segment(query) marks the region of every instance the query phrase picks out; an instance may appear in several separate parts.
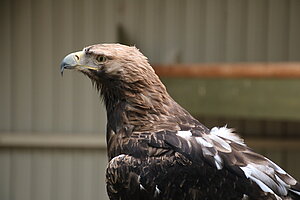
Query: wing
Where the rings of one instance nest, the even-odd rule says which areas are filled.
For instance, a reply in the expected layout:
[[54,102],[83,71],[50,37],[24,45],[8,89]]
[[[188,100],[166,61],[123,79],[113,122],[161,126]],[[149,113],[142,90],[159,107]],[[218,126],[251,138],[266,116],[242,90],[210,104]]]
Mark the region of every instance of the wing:
[[[162,186],[161,182],[164,182],[171,173],[167,173],[167,169],[176,169],[178,164],[175,159],[177,157],[181,155],[171,156],[171,157],[166,155],[158,157],[136,158],[138,157],[122,154],[117,156],[110,161],[108,165],[106,175],[107,189],[110,199],[122,200],[126,199],[142,199],[147,200],[158,199],[178,199],[176,198],[170,198],[170,195],[176,195],[173,190],[170,191],[164,190],[164,193],[158,188]],[[169,194],[168,198],[166,198],[166,194]]]
[[[216,176],[215,178],[207,176],[215,173],[217,169],[206,167],[204,164],[200,171],[199,164],[192,162],[180,153],[176,152],[172,155],[164,155],[157,157],[137,158],[133,156],[122,154],[112,159],[109,163],[106,175],[107,189],[110,199],[116,200],[133,199],[156,200],[164,199],[173,200],[223,199],[243,199],[243,193],[239,192],[231,192],[236,189],[240,189],[241,182],[230,174],[223,171],[221,182]],[[227,184],[231,182],[235,184]]]
[[117,146],[120,148],[121,156],[117,156],[110,160],[107,170],[107,183],[108,191],[112,199],[117,199],[121,196],[131,199],[199,199],[204,196],[213,199],[218,199],[216,194],[219,194],[219,199],[242,199],[244,194],[250,197],[250,199],[286,199],[280,197],[290,196],[294,195],[296,200],[299,195],[299,185],[296,180],[274,163],[268,159],[254,152],[244,144],[243,140],[233,133],[231,129],[224,128],[214,128],[210,131],[206,131],[202,128],[193,127],[189,130],[179,131],[161,131],[153,133],[132,133],[130,137],[122,140]]
[[[206,133],[200,132],[196,129],[192,129],[187,131],[180,131],[173,133],[164,134],[164,141],[178,152],[180,153],[193,162],[203,165],[203,162],[221,172],[226,171],[240,179],[244,179],[244,183],[257,186],[267,195],[275,196],[276,200],[289,195],[296,196],[299,200],[300,196],[299,183],[282,169],[270,160],[254,152],[244,143],[242,139],[232,132],[232,130],[225,127],[220,128],[213,128],[210,132]],[[251,195],[250,193],[246,195]]]

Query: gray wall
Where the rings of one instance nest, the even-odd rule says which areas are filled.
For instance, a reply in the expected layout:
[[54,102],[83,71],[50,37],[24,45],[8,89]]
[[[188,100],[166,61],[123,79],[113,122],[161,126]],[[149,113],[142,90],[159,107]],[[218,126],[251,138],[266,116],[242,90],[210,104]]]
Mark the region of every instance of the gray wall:
[[[146,54],[152,63],[187,62],[230,62],[253,61],[300,61],[300,0],[294,0],[170,0],[166,1],[156,0],[129,0],[125,1],[109,0],[60,0],[2,0],[0,8],[0,25],[1,29],[0,46],[1,63],[0,68],[0,136],[12,136],[16,139],[32,135],[46,139],[50,135],[77,135],[98,136],[103,144],[105,128],[105,111],[88,79],[77,73],[66,72],[63,78],[59,75],[59,65],[62,58],[67,54],[90,44],[106,42],[118,42],[134,44]],[[104,146],[99,144],[99,148],[83,148],[79,145],[68,148],[40,147],[21,147],[17,144],[0,148],[0,199],[6,200],[47,199],[59,200],[78,199],[106,199],[104,179],[106,160]]]

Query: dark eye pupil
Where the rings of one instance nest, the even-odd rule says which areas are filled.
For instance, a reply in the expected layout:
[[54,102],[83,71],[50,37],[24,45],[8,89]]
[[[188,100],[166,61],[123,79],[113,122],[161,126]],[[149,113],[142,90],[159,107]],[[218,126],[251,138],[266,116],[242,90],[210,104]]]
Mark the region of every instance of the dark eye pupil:
[[100,62],[104,62],[105,61],[105,57],[103,56],[98,56],[97,60]]

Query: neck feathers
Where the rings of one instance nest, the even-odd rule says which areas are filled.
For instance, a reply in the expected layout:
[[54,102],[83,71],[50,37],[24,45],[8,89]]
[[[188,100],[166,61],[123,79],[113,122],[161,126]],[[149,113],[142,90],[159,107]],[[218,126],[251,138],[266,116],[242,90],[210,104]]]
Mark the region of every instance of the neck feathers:
[[165,87],[155,74],[155,79],[140,80],[133,83],[127,83],[122,81],[103,84],[100,88],[101,95],[102,95],[106,106],[108,122],[109,126],[116,132],[123,127],[127,128],[136,132],[164,130],[181,130],[180,126],[182,119],[186,120],[195,121],[195,119],[172,99],[167,92]]

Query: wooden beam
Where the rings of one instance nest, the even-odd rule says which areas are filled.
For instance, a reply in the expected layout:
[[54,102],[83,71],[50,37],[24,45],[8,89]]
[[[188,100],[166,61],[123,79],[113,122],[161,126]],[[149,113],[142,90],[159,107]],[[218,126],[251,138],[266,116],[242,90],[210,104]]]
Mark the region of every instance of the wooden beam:
[[[105,138],[104,135],[98,134],[75,134],[53,133],[38,133],[34,134],[30,133],[17,133],[19,134],[11,133],[0,133],[0,148],[53,148],[76,149],[98,149],[105,150],[106,148]],[[281,139],[263,138],[265,139],[257,138],[244,138],[247,145],[252,148],[281,149],[295,149],[300,150],[300,139]]]
[[300,95],[299,91],[300,79],[252,79],[240,78],[236,79],[214,78],[166,78],[162,77],[161,80],[165,85],[170,95],[183,107],[189,111],[192,115],[197,116],[232,118],[256,119],[264,119],[288,121],[300,121],[299,111],[300,113]]
[[233,63],[211,64],[181,64],[159,65],[154,65],[154,69],[159,76],[164,77],[173,77],[196,78],[280,78],[284,79],[289,78],[300,78],[300,63],[294,62],[296,63]]

